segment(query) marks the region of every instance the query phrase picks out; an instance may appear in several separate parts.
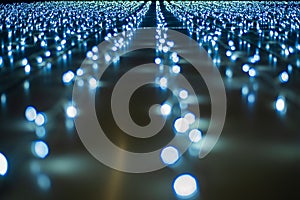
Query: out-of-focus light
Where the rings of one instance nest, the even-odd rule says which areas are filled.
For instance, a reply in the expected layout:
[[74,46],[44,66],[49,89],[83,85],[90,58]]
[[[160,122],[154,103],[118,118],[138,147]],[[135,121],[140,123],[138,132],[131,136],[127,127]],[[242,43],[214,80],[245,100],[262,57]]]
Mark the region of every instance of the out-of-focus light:
[[95,78],[91,77],[88,82],[89,82],[89,85],[90,89],[96,89],[97,87],[97,80]]
[[34,141],[32,144],[32,153],[36,156],[40,158],[44,158],[49,154],[49,150],[48,145],[44,142],[40,140],[38,141]]
[[284,97],[280,96],[279,96],[276,101],[275,104],[275,109],[280,112],[286,111],[285,110],[286,106],[285,99]]
[[30,85],[29,81],[27,80],[26,80],[23,85],[24,89],[27,90],[29,89]]
[[179,97],[182,99],[184,99],[188,98],[188,91],[186,90],[181,90],[179,93]]
[[181,66],[176,65],[172,66],[172,72],[176,74],[180,73],[181,69],[180,67]]
[[45,115],[42,113],[38,113],[36,116],[35,120],[35,124],[38,126],[43,126],[45,124],[46,120]]
[[8,162],[5,156],[0,152],[0,175],[3,176],[7,173],[8,169]]
[[175,120],[174,125],[175,130],[180,133],[185,133],[189,128],[189,123],[187,119],[183,118],[179,118]]
[[75,106],[71,105],[67,107],[66,112],[67,116],[70,118],[75,118],[77,115],[77,108]]
[[67,84],[71,82],[75,76],[73,72],[71,70],[66,72],[65,72],[62,77],[62,80],[64,84]]
[[289,74],[285,71],[283,72],[279,75],[279,79],[281,83],[285,83],[288,82],[289,78]]
[[250,103],[251,104],[255,102],[255,96],[252,92],[251,94],[249,94],[247,98],[249,104]]
[[28,64],[28,60],[25,58],[24,58],[21,63],[22,63],[23,66],[26,66]]
[[178,150],[174,147],[173,146],[170,146],[166,147],[162,149],[161,154],[160,156],[162,161],[167,165],[171,165],[175,163],[179,158],[179,154]]
[[197,184],[196,179],[192,176],[188,174],[183,174],[179,176],[175,179],[175,180],[173,184],[173,188],[177,196],[183,198],[189,198],[193,196],[197,191]]
[[6,99],[7,99],[5,94],[2,94],[1,97],[1,104],[5,104],[6,103]]
[[31,67],[28,63],[24,68],[25,73],[30,73],[31,69]]
[[167,103],[163,104],[160,108],[161,114],[167,116],[165,115],[169,115],[171,112],[171,106],[168,104]]
[[202,132],[200,130],[196,129],[192,129],[189,133],[189,137],[190,141],[195,143],[199,142],[202,138]]
[[188,122],[189,124],[193,124],[195,121],[195,115],[192,113],[187,113],[187,115],[186,113],[184,117]]
[[51,182],[49,177],[43,174],[39,174],[37,177],[37,183],[39,187],[43,190],[49,190],[51,186]]
[[248,94],[249,92],[249,88],[247,86],[243,86],[241,92],[242,92],[242,96],[243,94],[244,96]]
[[255,77],[256,75],[256,70],[252,68],[250,69],[249,69],[248,73],[250,77]]
[[82,76],[83,74],[83,70],[80,68],[76,70],[76,75],[78,76]]
[[1,67],[3,63],[3,59],[0,55],[0,67]]
[[157,65],[161,64],[161,59],[157,57],[156,59],[155,57],[155,64],[159,64]]
[[38,64],[41,64],[43,61],[42,57],[38,56],[36,59]]
[[51,52],[50,51],[46,51],[45,54],[46,57],[50,57],[51,56]]
[[247,73],[249,71],[250,67],[248,64],[244,64],[242,67],[242,70]]
[[226,77],[231,78],[233,77],[233,73],[231,69],[226,69],[225,73]]
[[34,121],[36,119],[37,115],[36,109],[32,106],[28,106],[25,111],[25,116],[28,121]]
[[159,84],[162,89],[168,88],[167,87],[168,82],[167,78],[163,77],[161,79],[160,77]]
[[46,133],[46,131],[45,127],[41,126],[37,126],[39,127],[36,127],[36,131],[34,132],[36,132],[36,136],[39,138],[41,138],[45,137]]

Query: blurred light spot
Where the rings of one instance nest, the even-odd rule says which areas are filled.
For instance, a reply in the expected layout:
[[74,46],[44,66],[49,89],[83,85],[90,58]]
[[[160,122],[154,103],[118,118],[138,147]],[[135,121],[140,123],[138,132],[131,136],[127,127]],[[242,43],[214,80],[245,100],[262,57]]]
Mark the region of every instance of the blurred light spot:
[[38,113],[36,116],[35,120],[35,124],[38,126],[41,126],[45,124],[46,120],[45,115],[42,113]]
[[188,91],[186,90],[181,90],[179,93],[179,97],[182,99],[186,99],[188,96]]
[[255,69],[251,68],[252,69],[249,69],[248,73],[250,77],[255,77],[256,76],[256,72]]
[[1,153],[0,154],[0,175],[3,176],[7,173],[8,167],[8,162],[5,156]]
[[180,73],[181,69],[178,65],[174,65],[172,68],[172,72],[176,74]]
[[165,104],[162,105],[160,109],[162,115],[166,115],[165,116],[170,114],[171,112],[171,106],[170,105],[165,103]]
[[174,123],[174,127],[177,132],[182,133],[186,132],[189,128],[189,124],[188,120],[187,120],[184,118],[180,118],[176,119]]
[[189,124],[193,124],[195,121],[195,115],[192,113],[187,113],[187,115],[186,113],[184,117],[188,122]]
[[66,110],[66,113],[69,118],[75,118],[77,115],[77,109],[72,105],[70,106],[68,106]]
[[197,184],[196,179],[192,176],[188,174],[185,174],[178,176],[175,180],[173,184],[173,188],[177,196],[184,198],[188,198],[192,196],[196,193],[197,189]]
[[249,93],[247,100],[249,101],[247,102],[251,104],[255,102],[255,95],[251,93],[250,95]]
[[279,96],[276,101],[275,105],[275,109],[280,112],[286,111],[285,110],[286,106],[285,102],[285,98],[281,96]]
[[179,154],[178,150],[174,147],[173,146],[170,146],[163,148],[161,152],[161,158],[164,164],[165,163],[167,165],[171,165],[175,163],[179,158]]
[[248,64],[244,64],[242,67],[242,70],[247,73],[249,71],[250,67]]
[[31,67],[28,63],[24,68],[25,73],[30,73],[31,69]]
[[43,174],[39,174],[37,177],[37,183],[39,187],[43,190],[49,190],[51,186],[51,182],[48,176],[47,176]]
[[36,119],[37,115],[36,109],[32,106],[28,106],[25,111],[25,116],[28,121],[34,121]]
[[281,83],[285,83],[288,82],[289,78],[289,76],[287,72],[285,71],[281,73],[279,77],[279,79]]
[[48,146],[45,142],[41,141],[36,141],[32,143],[32,153],[36,156],[40,158],[44,158],[49,154],[49,150]]
[[190,141],[195,143],[199,142],[202,138],[202,133],[201,131],[197,129],[194,129],[189,132],[189,137]]
[[73,72],[71,70],[66,72],[65,72],[62,77],[62,80],[64,84],[67,84],[71,82],[75,76]]
[[89,82],[89,85],[90,89],[96,89],[97,87],[97,80],[95,78],[91,77],[88,82]]
[[39,138],[44,138],[46,134],[46,131],[44,127],[42,126],[38,126],[37,128],[36,126],[36,130],[35,133],[36,131],[36,136]]
[[157,57],[156,59],[155,57],[155,63],[159,65],[160,63],[161,65],[161,59]]

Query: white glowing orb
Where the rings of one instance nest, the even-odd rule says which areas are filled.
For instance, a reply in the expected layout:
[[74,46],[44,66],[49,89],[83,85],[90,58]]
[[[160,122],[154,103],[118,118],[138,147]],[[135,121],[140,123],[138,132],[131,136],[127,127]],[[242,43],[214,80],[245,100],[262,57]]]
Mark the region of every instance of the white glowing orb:
[[180,197],[181,197],[185,198],[190,197],[196,193],[197,189],[197,184],[196,179],[192,176],[188,174],[185,174],[178,176],[175,180],[173,184],[173,188],[176,194]]
[[181,90],[179,93],[179,97],[182,99],[184,99],[188,98],[188,91],[186,90]]
[[202,132],[200,130],[196,129],[192,129],[189,133],[189,137],[190,141],[195,143],[199,142],[202,138]]
[[178,150],[174,147],[173,146],[170,146],[163,148],[161,152],[161,160],[162,160],[164,164],[169,165],[171,165],[175,163],[179,158],[179,154]]
[[49,154],[49,150],[48,146],[45,142],[41,141],[36,141],[32,143],[32,153],[36,156],[40,158],[44,158]]
[[281,83],[285,83],[288,82],[289,78],[289,74],[288,73],[284,71],[284,72],[281,73],[279,77],[279,79]]
[[233,77],[233,73],[231,69],[226,69],[225,73],[228,78],[232,78]]
[[22,61],[22,65],[25,66],[28,64],[28,61],[25,57]]
[[247,73],[249,71],[250,67],[248,64],[244,64],[242,67],[242,70]]
[[90,89],[96,89],[97,87],[97,80],[96,79],[92,77],[93,78],[90,78],[88,82],[89,82],[89,85]]
[[187,113],[187,115],[186,113],[184,117],[188,122],[189,124],[193,124],[195,121],[195,115],[192,113]]
[[161,59],[157,57],[157,59],[156,57],[154,62],[156,63],[154,64],[159,64],[157,65],[161,64]]
[[163,104],[160,108],[161,114],[167,116],[165,115],[169,115],[171,112],[171,106],[170,105],[165,103],[166,104]]
[[41,64],[43,61],[42,57],[38,56],[36,59],[38,64]]
[[167,88],[168,81],[167,78],[163,77],[161,79],[160,77],[159,84],[161,88]]
[[175,64],[172,68],[172,72],[176,74],[180,73],[181,69],[180,66],[176,65]]
[[51,52],[50,51],[46,51],[45,54],[46,57],[50,57],[51,56]]
[[29,73],[31,71],[31,67],[28,63],[24,68],[25,73]]
[[36,119],[37,115],[36,109],[32,106],[28,106],[25,111],[25,116],[28,121],[34,121]]
[[43,113],[38,113],[36,116],[35,120],[35,124],[38,126],[40,126],[44,125],[46,121],[45,116]]
[[256,70],[252,68],[250,69],[249,69],[248,73],[250,77],[255,77],[256,75]]
[[8,167],[8,162],[5,156],[1,153],[0,154],[0,175],[3,176],[7,173]]
[[189,128],[189,123],[187,119],[183,118],[179,118],[175,120],[174,125],[175,130],[180,133],[185,133]]
[[275,106],[276,110],[280,112],[283,112],[284,111],[286,106],[285,102],[285,98],[280,96],[279,96],[276,101]]
[[74,79],[75,75],[71,70],[66,72],[65,72],[62,77],[62,80],[64,84],[68,84],[69,83]]
[[77,111],[76,106],[75,108],[72,104],[71,106],[68,106],[66,110],[66,113],[69,118],[75,118],[77,115]]
[[78,76],[82,76],[84,72],[82,72],[84,71],[80,68],[76,70],[76,75]]

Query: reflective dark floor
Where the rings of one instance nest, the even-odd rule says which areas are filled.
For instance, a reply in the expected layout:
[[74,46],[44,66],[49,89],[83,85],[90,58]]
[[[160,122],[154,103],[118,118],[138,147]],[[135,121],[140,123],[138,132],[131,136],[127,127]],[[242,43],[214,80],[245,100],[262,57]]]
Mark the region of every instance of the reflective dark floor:
[[[185,198],[206,200],[223,199],[300,199],[300,106],[300,41],[299,37],[300,21],[300,4],[296,2],[199,2],[128,2],[51,2],[27,4],[1,4],[0,19],[1,50],[0,55],[0,199],[107,199],[111,200],[124,199],[182,199],[179,194],[188,194],[192,184],[186,182],[181,189],[175,188],[175,179],[183,174],[188,174],[196,180],[197,191]],[[227,107],[225,124],[218,142],[206,157],[199,159],[197,142],[192,145],[176,162],[156,171],[145,173],[127,173],[115,170],[101,163],[90,154],[81,141],[74,123],[83,113],[72,100],[73,85],[81,75],[80,67],[85,59],[93,60],[98,50],[94,47],[124,30],[129,30],[134,34],[136,28],[148,28],[150,27],[168,28],[185,34],[193,39],[208,52],[212,61],[221,74],[226,89]],[[172,54],[163,50],[159,49],[142,49],[124,54],[118,61],[111,64],[99,81],[88,76],[89,87],[96,87],[96,109],[99,121],[111,141],[126,150],[136,152],[147,152],[164,147],[173,136],[177,129],[173,125],[181,105],[173,93],[165,89],[161,78],[158,85],[147,85],[138,89],[131,98],[129,107],[132,118],[139,125],[144,126],[149,123],[148,111],[152,104],[161,104],[171,97],[172,109],[164,128],[156,136],[145,139],[131,137],[121,131],[115,122],[110,110],[110,97],[115,85],[124,74],[136,66],[146,63],[158,63],[158,56]],[[211,111],[210,97],[204,81],[184,58],[180,57],[178,65],[196,92],[201,115],[198,128],[205,137],[209,123],[219,123],[210,121]],[[122,163],[122,157],[116,158]]]

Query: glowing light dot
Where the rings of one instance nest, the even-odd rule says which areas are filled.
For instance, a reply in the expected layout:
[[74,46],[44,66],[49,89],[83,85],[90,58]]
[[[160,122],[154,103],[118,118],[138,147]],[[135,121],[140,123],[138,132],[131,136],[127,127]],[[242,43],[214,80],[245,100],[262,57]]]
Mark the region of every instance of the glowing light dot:
[[24,58],[21,63],[22,63],[23,66],[26,66],[28,64],[28,60],[25,58]]
[[202,138],[202,133],[201,131],[197,129],[194,129],[189,132],[189,137],[190,141],[195,143],[199,142]]
[[106,54],[105,57],[105,61],[108,62],[111,60],[111,56],[108,54]]
[[28,106],[25,111],[25,116],[28,121],[34,121],[36,119],[37,115],[36,109],[32,106]]
[[155,63],[159,65],[160,63],[161,65],[161,59],[157,57],[156,59],[155,57]]
[[256,75],[256,70],[252,68],[250,69],[249,69],[248,73],[250,77],[255,77]]
[[76,70],[76,75],[78,76],[82,76],[83,74],[83,70],[80,68]]
[[38,140],[40,141],[36,141],[32,143],[32,153],[36,156],[40,158],[44,158],[49,154],[49,150],[48,146],[45,142]]
[[188,122],[189,124],[193,124],[195,121],[195,115],[192,113],[187,113],[187,115],[186,113],[184,117]]
[[180,133],[185,133],[189,128],[189,123],[187,119],[183,118],[179,118],[175,120],[174,125],[175,130]]
[[44,125],[46,120],[44,114],[42,113],[38,113],[36,116],[35,120],[35,124],[38,126],[40,126]]
[[90,89],[94,89],[97,88],[97,80],[94,78],[90,78],[88,82],[89,82],[89,85]]
[[179,154],[178,150],[174,147],[173,146],[169,146],[162,149],[161,153],[160,157],[161,155],[161,160],[162,160],[164,164],[169,165],[171,165],[175,163],[179,158]]
[[249,90],[247,86],[243,86],[242,89],[242,95],[247,95],[249,92]]
[[49,177],[43,174],[39,174],[37,178],[37,183],[40,188],[44,190],[49,190],[51,186],[51,182],[49,178]]
[[276,110],[280,112],[284,111],[286,106],[285,103],[285,98],[280,96],[280,97],[277,98],[275,105]]
[[7,173],[8,167],[8,162],[5,156],[1,153],[0,154],[0,175],[3,176]]
[[193,196],[197,191],[197,184],[196,179],[192,176],[188,174],[185,174],[178,176],[175,180],[173,184],[173,188],[175,192],[179,197],[186,198]]
[[230,57],[232,54],[232,52],[228,50],[227,52],[226,50],[226,56]]
[[174,65],[172,68],[172,72],[176,74],[180,73],[181,69],[178,65]]
[[168,82],[167,78],[164,77],[160,78],[159,82],[160,86],[160,87],[164,89],[165,88],[167,88],[167,84]]
[[24,68],[25,73],[29,73],[31,71],[31,67],[28,63]]
[[250,103],[251,104],[255,102],[255,95],[253,94],[249,94],[247,98],[249,104]]
[[228,43],[229,46],[233,46],[234,44],[234,43],[231,39]]
[[72,106],[68,106],[66,110],[66,113],[68,117],[73,118],[77,116],[77,111],[76,107]]
[[247,73],[249,71],[250,67],[248,64],[244,64],[242,67],[242,70]]
[[88,51],[86,55],[87,58],[92,58],[93,54],[92,51]]
[[231,69],[226,69],[225,73],[228,78],[232,78],[233,77],[233,73]]
[[171,106],[168,104],[163,104],[160,109],[162,115],[169,115],[171,112]]
[[36,59],[38,64],[41,64],[43,61],[42,57],[38,56]]
[[289,77],[288,73],[284,71],[284,72],[281,73],[279,77],[279,79],[281,83],[285,83],[288,82],[289,78]]
[[186,90],[181,90],[179,93],[179,97],[182,99],[187,99],[188,97],[188,91]]
[[50,57],[51,56],[51,52],[50,51],[46,51],[45,54],[46,57]]
[[62,77],[62,80],[64,84],[67,84],[71,82],[75,76],[73,72],[72,71],[68,71],[64,73]]

